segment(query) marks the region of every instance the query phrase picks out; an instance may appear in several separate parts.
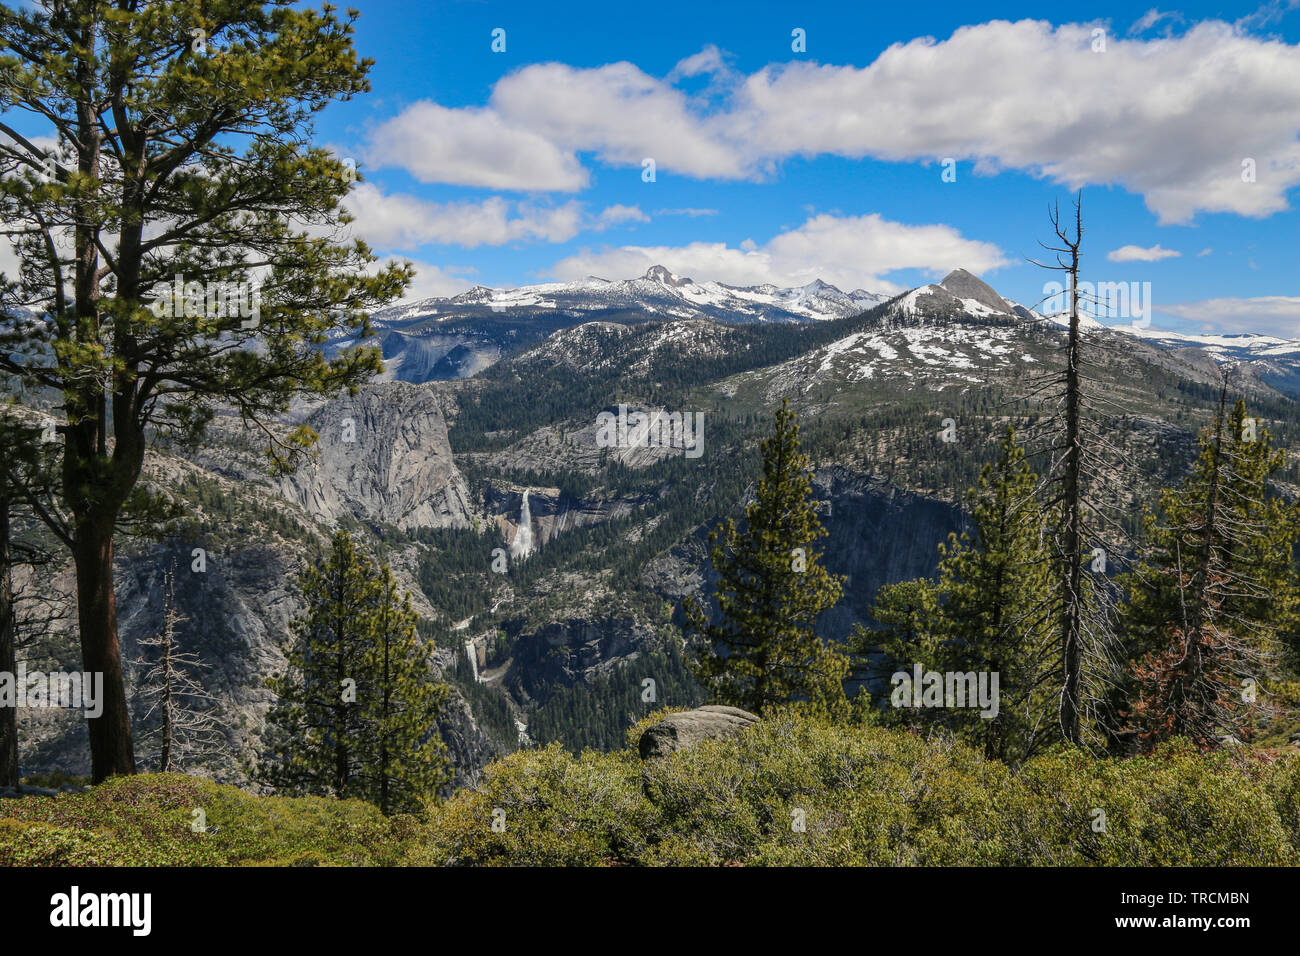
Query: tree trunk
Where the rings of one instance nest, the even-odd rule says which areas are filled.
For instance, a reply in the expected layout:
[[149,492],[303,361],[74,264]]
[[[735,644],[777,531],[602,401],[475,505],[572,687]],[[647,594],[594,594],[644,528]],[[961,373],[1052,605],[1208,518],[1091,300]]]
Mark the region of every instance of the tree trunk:
[[1082,468],[1080,352],[1080,326],[1078,280],[1078,250],[1075,246],[1069,273],[1071,281],[1071,304],[1066,376],[1066,443],[1064,467],[1063,504],[1065,511],[1065,531],[1063,539],[1064,579],[1064,611],[1062,625],[1063,685],[1060,712],[1060,718],[1065,739],[1078,746],[1082,741],[1082,533],[1081,472]]
[[[8,497],[0,497],[0,673],[16,675],[16,624],[13,603],[10,542],[9,501]],[[17,735],[17,707],[0,707],[0,786],[17,786],[19,782]]]
[[[163,714],[162,739],[159,768],[162,773],[171,772],[172,768],[174,725],[174,715],[172,653],[172,626],[169,618],[165,626],[164,665]],[[167,612],[170,616],[171,610],[170,605]]]
[[73,546],[83,667],[90,675],[103,674],[102,715],[88,720],[93,783],[98,783],[114,775],[128,775],[136,773],[129,713],[127,708],[118,634],[113,576],[114,545],[112,520],[84,524],[77,526]]

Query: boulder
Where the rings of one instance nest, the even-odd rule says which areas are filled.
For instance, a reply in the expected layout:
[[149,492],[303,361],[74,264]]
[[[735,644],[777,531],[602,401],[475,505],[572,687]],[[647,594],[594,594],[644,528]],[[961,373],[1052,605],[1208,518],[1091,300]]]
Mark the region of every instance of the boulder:
[[667,756],[677,751],[691,747],[701,740],[733,734],[758,721],[759,717],[741,709],[729,706],[710,705],[691,710],[669,715],[644,731],[639,741],[639,753],[642,760]]

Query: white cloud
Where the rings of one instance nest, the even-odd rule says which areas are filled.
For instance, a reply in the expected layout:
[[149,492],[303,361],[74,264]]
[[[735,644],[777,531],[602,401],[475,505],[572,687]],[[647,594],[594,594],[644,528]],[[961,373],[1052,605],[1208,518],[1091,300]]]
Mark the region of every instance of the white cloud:
[[693,77],[701,75],[730,75],[731,71],[725,60],[722,52],[716,45],[708,44],[697,53],[683,59],[677,63],[667,79],[671,81],[677,77]]
[[[727,70],[719,51],[707,47],[660,80],[625,61],[587,69],[554,63],[529,65],[498,80],[486,107],[458,111],[421,103],[385,124],[372,161],[400,163],[428,180],[477,184],[504,180],[511,188],[578,189],[586,181],[575,155],[589,151],[608,164],[632,166],[654,157],[658,170],[697,178],[762,179],[785,157],[822,155],[906,161],[956,157],[987,173],[1014,167],[1074,188],[1089,184],[1119,184],[1140,195],[1163,222],[1185,222],[1201,211],[1263,216],[1286,208],[1286,191],[1300,182],[1300,45],[1258,38],[1220,20],[1203,22],[1178,35],[1150,39],[1110,37],[1105,53],[1091,52],[1092,24],[992,21],[959,29],[947,40],[922,38],[892,45],[867,67],[821,65],[807,60],[769,66],[747,77],[728,74],[724,85],[690,97],[672,84],[680,77]],[[1257,182],[1242,182],[1242,160],[1257,162]]]
[[1198,322],[1229,332],[1253,332],[1295,339],[1300,338],[1300,297],[1288,296],[1264,296],[1262,297],[1240,298],[1227,297],[1159,307],[1159,311],[1190,321]]
[[1182,256],[1180,251],[1165,249],[1160,244],[1147,248],[1130,244],[1111,251],[1107,255],[1108,260],[1115,262],[1129,262],[1134,261],[1153,262]]
[[669,169],[695,177],[735,179],[748,175],[745,159],[723,136],[719,118],[706,116],[684,93],[626,61],[585,69],[554,63],[530,65],[497,81],[491,97],[491,106],[511,127],[527,129],[571,150],[594,152],[603,161],[620,165],[640,166],[644,158],[654,158],[658,169]]
[[[766,68],[748,79],[735,119],[749,143],[775,142],[781,134],[802,153],[908,159],[951,156],[1036,172],[1073,189],[1091,183],[1118,183],[1141,195],[1164,222],[1184,221],[1200,210],[1263,216],[1286,207],[1285,191],[1300,181],[1300,97],[1300,47],[1254,39],[1221,22],[1201,23],[1181,36],[1147,41],[1110,38],[1105,53],[1091,52],[1091,26],[999,21],[960,29],[942,43],[926,38],[892,46],[865,69],[798,63],[780,69]],[[1258,182],[1242,183],[1241,162],[1247,155],[1258,161]]]
[[615,204],[605,208],[599,215],[597,219],[598,226],[603,228],[628,222],[649,222],[650,218],[639,207],[619,204]]
[[343,204],[356,218],[350,230],[377,248],[393,250],[410,249],[427,244],[450,245],[472,248],[482,245],[500,245],[515,241],[565,242],[586,230],[598,231],[615,224],[648,220],[637,206],[610,205],[594,218],[588,215],[583,204],[575,200],[554,206],[512,201],[496,196],[481,200],[439,203],[404,194],[387,194],[371,182],[357,183]]
[[567,150],[519,124],[507,124],[495,111],[480,109],[452,109],[422,100],[374,129],[366,160],[378,166],[402,166],[421,182],[435,182],[506,190],[575,191],[586,187],[590,177],[571,150]]
[[960,266],[981,273],[1008,264],[1003,252],[993,244],[963,238],[958,231],[947,225],[908,225],[883,219],[876,214],[853,217],[840,217],[824,214],[811,217],[798,228],[780,233],[761,246],[749,239],[736,248],[725,243],[696,242],[681,246],[624,246],[593,251],[585,249],[561,260],[549,271],[558,279],[571,280],[593,275],[616,278],[642,275],[650,265],[661,264],[680,275],[738,285],[751,285],[769,282],[788,286],[802,285],[819,278],[850,291],[859,288],[890,294],[903,291],[904,287],[883,277],[897,270],[912,268],[940,275]]
[[476,271],[471,267],[442,267],[404,257],[389,257],[383,264],[395,261],[405,261],[415,267],[416,274],[402,301],[415,301],[435,297],[449,297],[465,291],[474,285],[473,281],[465,276]]
[[1183,21],[1182,15],[1175,12],[1162,12],[1155,8],[1151,8],[1138,20],[1128,30],[1129,35],[1138,35],[1144,33],[1160,22],[1167,20],[1175,22]]

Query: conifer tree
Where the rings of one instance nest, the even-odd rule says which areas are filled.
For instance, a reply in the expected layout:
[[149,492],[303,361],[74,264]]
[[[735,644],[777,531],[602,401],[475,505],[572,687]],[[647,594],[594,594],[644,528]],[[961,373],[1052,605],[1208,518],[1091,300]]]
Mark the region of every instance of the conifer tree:
[[716,589],[719,622],[713,624],[703,606],[690,598],[684,605],[689,631],[700,639],[693,662],[694,673],[715,702],[734,705],[761,715],[774,705],[802,699],[836,716],[848,710],[842,683],[850,668],[846,655],[822,641],[813,631],[817,617],[840,600],[843,579],[827,572],[812,545],[826,534],[812,501],[809,462],[801,450],[796,415],[785,400],[775,414],[773,434],[762,442],[763,470],[753,501],[746,507],[743,531],[729,518],[709,534],[711,564],[720,576]]
[[981,742],[986,756],[1019,764],[1046,743],[1054,723],[1050,718],[1052,695],[1048,684],[1053,648],[1052,627],[1043,609],[1052,585],[1048,555],[1043,543],[1034,492],[1038,480],[1026,461],[1013,429],[1009,427],[1002,441],[1000,459],[985,466],[968,497],[975,537],[953,535],[940,549],[939,587],[943,599],[938,630],[950,671],[998,673],[1000,702],[996,717],[987,718],[972,710],[954,712],[952,718],[972,742]]
[[[855,664],[855,675],[865,679],[868,690],[900,670],[910,674],[918,661],[927,669],[936,667],[945,657],[937,634],[940,630],[939,588],[936,581],[922,578],[885,585],[877,590],[870,616],[883,627],[876,630],[867,629],[861,624],[855,625],[848,644]],[[883,713],[883,722],[917,730],[927,723],[930,716],[913,709],[887,708]],[[869,692],[855,699],[869,705],[871,697]]]
[[1293,565],[1293,550],[1300,535],[1300,504],[1288,504],[1268,491],[1268,478],[1283,464],[1283,453],[1273,448],[1269,434],[1248,417],[1242,400],[1228,412],[1226,374],[1214,422],[1200,438],[1200,455],[1181,487],[1161,495],[1160,517],[1148,516],[1149,556],[1124,580],[1129,599],[1121,619],[1135,662],[1130,725],[1143,748],[1173,737],[1185,737],[1204,750],[1216,748],[1227,738],[1248,739],[1262,708],[1259,696],[1276,654],[1279,636],[1291,629],[1299,603]]
[[325,794],[370,800],[388,813],[412,809],[447,780],[447,758],[435,726],[448,691],[433,682],[428,660],[418,641],[409,596],[400,596],[389,568],[379,568],[359,551],[347,532],[337,532],[325,567],[304,569],[301,585],[308,609],[294,624],[294,638],[286,655],[286,671],[266,681],[279,700],[268,715],[258,779],[283,792]]
[[[9,402],[0,408],[0,674],[16,672],[21,631],[29,642],[34,635],[47,633],[59,615],[51,610],[20,614],[20,593],[15,583],[14,570],[22,565],[34,569],[51,562],[53,556],[50,548],[27,533],[38,525],[41,515],[56,510],[58,469],[52,442],[42,441],[40,425],[12,413]],[[18,786],[19,766],[16,707],[0,707],[0,786]],[[0,370],[0,381],[7,387],[11,382]]]
[[364,796],[386,813],[418,811],[423,799],[451,780],[446,748],[436,729],[438,716],[450,698],[448,686],[434,682],[427,655],[417,638],[415,614],[409,594],[400,594],[391,570],[386,564],[378,571],[372,609],[374,638],[367,674],[368,684],[361,699],[361,719],[367,730],[361,743],[368,750],[363,759]]
[[918,579],[885,586],[878,591],[872,617],[885,626],[881,632],[858,628],[853,641],[858,653],[882,658],[874,676],[887,677],[892,670],[911,674],[914,665],[943,672],[998,674],[999,705],[996,717],[983,717],[978,709],[886,710],[886,721],[913,727],[939,723],[982,748],[988,757],[1018,764],[1042,747],[1051,738],[1053,701],[1050,684],[1055,637],[1051,619],[1044,610],[1053,582],[1034,494],[1037,482],[1012,428],[1007,428],[998,461],[985,465],[967,498],[975,537],[951,535],[941,547],[937,580]]
[[363,755],[360,743],[364,726],[359,698],[365,673],[373,659],[374,639],[369,613],[374,599],[373,569],[357,550],[349,534],[341,531],[335,535],[328,560],[322,568],[305,567],[300,582],[307,611],[293,623],[293,639],[286,653],[286,670],[265,682],[279,700],[268,716],[264,760],[259,770],[263,781],[285,793],[330,793],[341,798],[354,796]]
[[[124,516],[147,495],[140,482],[147,450],[160,433],[196,441],[219,407],[231,408],[258,430],[279,466],[315,438],[308,428],[278,429],[274,422],[298,395],[331,396],[364,382],[381,366],[375,349],[357,349],[329,359],[320,347],[332,334],[368,336],[368,311],[399,296],[413,273],[405,264],[373,269],[376,258],[362,241],[338,241],[349,214],[341,205],[357,176],[342,160],[311,144],[314,118],[326,105],[367,91],[370,62],[357,56],[352,39],[356,14],[274,0],[115,2],[111,0],[42,0],[0,7],[0,214],[19,263],[16,274],[0,277],[0,367],[32,392],[48,388],[59,399],[63,509],[41,516],[73,556],[83,669],[104,675],[102,714],[87,723],[94,781],[136,769],[118,633],[114,577],[116,531]],[[26,117],[38,118],[51,146],[34,139]]]

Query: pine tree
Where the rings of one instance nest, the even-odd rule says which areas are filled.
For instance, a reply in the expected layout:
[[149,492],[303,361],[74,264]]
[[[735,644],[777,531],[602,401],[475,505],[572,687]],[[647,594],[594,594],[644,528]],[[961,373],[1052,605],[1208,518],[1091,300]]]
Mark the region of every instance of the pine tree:
[[1272,448],[1270,436],[1248,417],[1242,400],[1227,412],[1227,374],[1212,426],[1200,437],[1200,456],[1180,488],[1162,493],[1159,520],[1148,515],[1149,557],[1124,579],[1129,598],[1121,621],[1133,655],[1140,655],[1133,669],[1131,725],[1143,747],[1174,737],[1185,737],[1204,750],[1216,748],[1228,737],[1248,739],[1261,710],[1259,688],[1269,676],[1280,635],[1291,629],[1299,603],[1292,556],[1300,531],[1300,505],[1286,503],[1268,491],[1268,477],[1283,464],[1283,452]]
[[[399,296],[413,274],[406,264],[375,268],[376,257],[364,243],[340,236],[350,216],[341,204],[358,177],[343,161],[312,143],[314,118],[326,105],[367,91],[370,62],[357,56],[352,37],[357,13],[248,0],[122,4],[108,0],[47,0],[20,8],[0,7],[0,214],[18,261],[17,274],[0,278],[0,367],[31,391],[48,389],[60,399],[63,509],[41,516],[73,555],[83,669],[103,675],[103,713],[87,723],[93,780],[135,772],[134,753],[119,642],[114,579],[116,529],[145,491],[139,484],[147,449],[159,433],[196,441],[219,407],[231,408],[267,438],[273,458],[282,466],[315,437],[305,425],[287,435],[272,425],[298,395],[331,396],[356,387],[380,369],[377,350],[362,348],[327,358],[319,347],[332,335],[369,335],[368,311]],[[47,125],[50,149],[8,125],[13,116],[31,114]],[[253,316],[250,299],[255,285],[261,298]],[[231,308],[230,289],[247,308]]]
[[1051,622],[1042,610],[1053,585],[1048,557],[1040,532],[1040,519],[1034,494],[1037,480],[1010,426],[1002,441],[1000,459],[984,467],[968,498],[976,538],[952,536],[940,549],[939,584],[942,602],[938,631],[943,640],[949,671],[999,674],[999,708],[996,717],[986,718],[973,709],[954,713],[955,722],[973,742],[981,742],[986,756],[1014,764],[1024,761],[1046,743],[1054,723],[1049,718],[1053,698],[1048,685],[1053,642]]
[[400,597],[390,569],[378,567],[359,551],[347,532],[337,532],[325,567],[304,569],[301,584],[308,609],[294,624],[294,638],[286,655],[286,671],[266,681],[279,700],[268,715],[258,779],[286,793],[328,794],[371,800],[387,813],[412,809],[448,779],[445,749],[436,729],[438,715],[447,698],[447,688],[433,684],[427,657],[418,641],[409,596]]
[[450,781],[446,747],[436,730],[438,716],[450,698],[448,686],[434,682],[427,654],[416,635],[416,616],[409,593],[401,596],[390,568],[386,565],[379,569],[372,606],[374,638],[367,674],[368,681],[362,697],[361,720],[366,727],[363,787],[361,794],[387,814],[419,810],[422,800]]
[[745,529],[738,531],[734,519],[725,520],[709,535],[711,564],[720,577],[715,590],[720,622],[713,624],[701,604],[689,598],[684,607],[689,631],[699,639],[692,669],[713,700],[761,714],[774,705],[803,699],[836,716],[847,712],[843,683],[850,667],[846,656],[822,641],[813,631],[817,617],[840,600],[843,579],[827,572],[812,545],[826,534],[812,501],[808,458],[801,452],[796,417],[785,400],[775,414],[773,434],[762,442],[763,470],[753,501],[745,508]]
[[[856,674],[864,678],[869,689],[899,671],[911,674],[916,662],[928,670],[937,667],[945,655],[937,634],[940,630],[940,592],[937,582],[929,579],[914,579],[881,586],[876,593],[870,615],[883,627],[871,631],[860,624],[855,625],[848,644],[857,668]],[[883,723],[919,730],[932,716],[910,708],[886,708],[883,713]],[[855,700],[869,705],[871,697],[868,692]]]
[[1049,684],[1054,654],[1054,627],[1045,607],[1053,582],[1034,493],[1038,482],[1011,427],[1006,430],[998,460],[985,466],[967,497],[975,537],[951,535],[941,546],[937,580],[918,579],[880,588],[871,615],[885,626],[880,632],[857,628],[853,642],[859,654],[881,658],[873,676],[886,677],[895,670],[911,674],[915,664],[941,672],[998,674],[999,703],[997,716],[983,717],[978,709],[886,710],[886,721],[914,728],[938,723],[983,749],[988,757],[1019,764],[1051,739],[1053,698]]
[[[58,470],[56,456],[52,454],[53,443],[42,441],[40,425],[13,414],[9,401],[0,407],[0,673],[15,673],[21,645],[39,635],[47,635],[60,615],[53,609],[24,614],[20,613],[20,595],[14,583],[14,570],[21,565],[33,570],[51,563],[54,556],[49,548],[26,533],[55,507]],[[0,786],[16,786],[20,782],[16,708],[3,706],[0,710]],[[0,368],[0,380],[6,387],[12,383]]]
[[[11,540],[11,499],[4,490],[0,490],[0,674],[12,674],[16,672],[16,620],[12,571],[13,563]],[[19,772],[16,707],[0,707],[0,786],[18,786]]]

